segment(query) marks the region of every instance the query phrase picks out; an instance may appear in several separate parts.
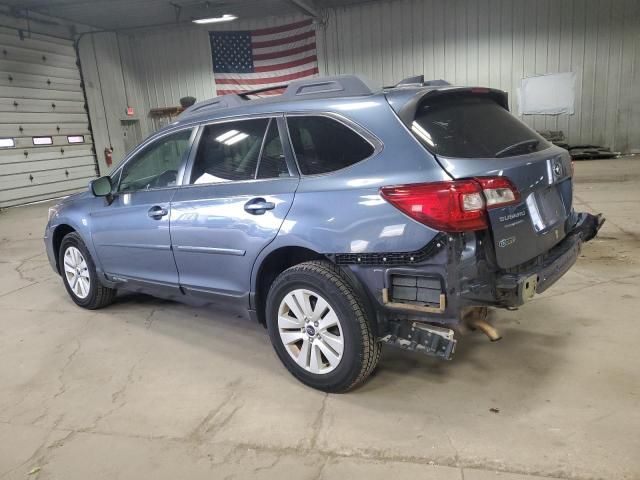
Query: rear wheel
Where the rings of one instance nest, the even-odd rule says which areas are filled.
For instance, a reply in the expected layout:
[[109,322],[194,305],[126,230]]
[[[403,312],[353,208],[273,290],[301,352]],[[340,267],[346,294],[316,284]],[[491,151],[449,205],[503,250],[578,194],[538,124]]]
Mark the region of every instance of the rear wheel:
[[267,298],[267,324],[271,341],[278,356],[287,369],[297,378],[307,385],[320,390],[336,393],[347,391],[363,382],[374,369],[380,357],[381,349],[366,318],[364,305],[338,267],[326,261],[314,261],[300,264],[286,270],[274,281]]
[[73,231],[64,237],[61,244],[59,254],[60,270],[64,285],[71,298],[77,305],[89,309],[96,309],[104,307],[113,302],[116,294],[116,290],[104,286],[100,283],[96,273],[95,265],[81,237]]

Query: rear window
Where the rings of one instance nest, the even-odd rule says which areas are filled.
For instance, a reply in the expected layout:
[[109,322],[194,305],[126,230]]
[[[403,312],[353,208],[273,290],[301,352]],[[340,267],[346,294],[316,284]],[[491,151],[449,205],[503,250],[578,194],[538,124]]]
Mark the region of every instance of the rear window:
[[491,99],[477,95],[464,95],[448,94],[425,102],[419,107],[411,128],[415,136],[433,153],[448,157],[469,158],[485,158],[514,156],[547,149],[550,145],[546,140]]
[[287,119],[290,136],[298,164],[302,173],[306,175],[320,174],[335,171],[357,163],[372,155],[374,151],[374,147],[358,134],[343,124],[330,118],[319,116],[292,116]]

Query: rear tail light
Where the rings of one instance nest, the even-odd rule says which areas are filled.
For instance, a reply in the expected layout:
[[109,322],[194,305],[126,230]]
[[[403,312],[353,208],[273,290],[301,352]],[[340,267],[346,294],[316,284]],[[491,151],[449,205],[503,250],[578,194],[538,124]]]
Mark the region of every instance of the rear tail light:
[[507,178],[503,177],[478,177],[474,179],[481,185],[486,201],[487,209],[498,207],[503,207],[512,204],[520,203],[520,196],[517,190]]
[[481,178],[450,181],[382,187],[380,191],[383,198],[410,217],[434,229],[449,232],[458,232],[480,230],[488,228],[486,209],[507,205],[519,202],[519,195],[516,189],[506,178],[500,177],[479,177]]

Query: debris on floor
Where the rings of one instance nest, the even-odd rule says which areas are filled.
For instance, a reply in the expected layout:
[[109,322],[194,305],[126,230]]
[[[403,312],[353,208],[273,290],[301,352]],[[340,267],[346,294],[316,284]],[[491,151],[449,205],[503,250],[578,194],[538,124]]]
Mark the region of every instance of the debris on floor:
[[563,131],[545,130],[537,132],[547,140],[560,147],[568,150],[573,160],[594,159],[605,159],[617,157],[622,154],[619,152],[613,152],[607,147],[595,145],[570,145],[567,142]]
[[573,160],[594,159],[602,159],[613,158],[619,156],[621,152],[612,152],[609,148],[600,146],[590,145],[581,145],[579,146],[569,146],[569,151]]

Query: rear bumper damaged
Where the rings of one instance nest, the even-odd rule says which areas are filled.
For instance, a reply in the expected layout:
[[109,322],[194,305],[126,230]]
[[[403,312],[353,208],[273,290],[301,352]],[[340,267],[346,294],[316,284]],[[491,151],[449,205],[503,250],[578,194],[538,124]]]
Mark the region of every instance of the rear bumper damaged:
[[455,347],[453,332],[476,307],[517,308],[536,295],[545,291],[567,272],[577,260],[582,243],[595,237],[604,222],[602,215],[574,214],[573,225],[564,239],[544,254],[508,270],[499,269],[496,265],[491,241],[488,232],[466,233],[437,237],[430,256],[421,260],[419,264],[397,265],[348,265],[368,291],[378,316],[378,332],[382,341],[402,348],[448,359],[452,357]]
[[544,292],[568,271],[575,263],[580,252],[582,243],[594,239],[605,220],[601,214],[595,215],[587,213],[579,213],[577,222],[567,236],[557,245],[547,253],[535,259],[535,264],[530,267],[518,267],[519,273],[506,273],[497,277],[496,284],[496,296],[500,305],[507,307],[519,307],[535,295]]

